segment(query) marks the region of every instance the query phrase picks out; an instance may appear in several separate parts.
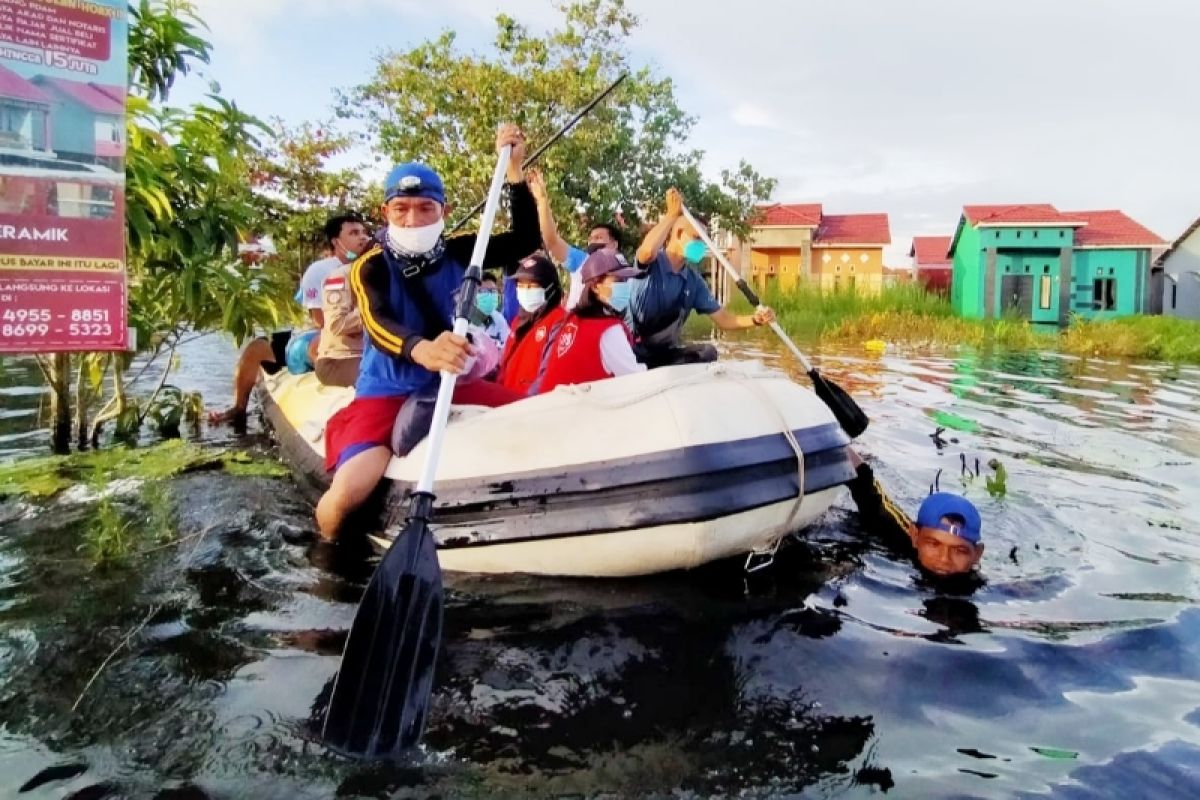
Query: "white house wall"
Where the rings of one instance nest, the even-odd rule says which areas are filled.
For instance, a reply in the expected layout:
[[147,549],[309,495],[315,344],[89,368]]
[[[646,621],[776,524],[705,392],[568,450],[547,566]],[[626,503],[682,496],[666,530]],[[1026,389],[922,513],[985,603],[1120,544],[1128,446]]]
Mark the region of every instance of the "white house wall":
[[[1200,320],[1200,228],[1197,228],[1168,256],[1163,265],[1166,278],[1163,282],[1163,315],[1176,316]],[[1172,296],[1173,286],[1177,287],[1174,307],[1172,303]]]

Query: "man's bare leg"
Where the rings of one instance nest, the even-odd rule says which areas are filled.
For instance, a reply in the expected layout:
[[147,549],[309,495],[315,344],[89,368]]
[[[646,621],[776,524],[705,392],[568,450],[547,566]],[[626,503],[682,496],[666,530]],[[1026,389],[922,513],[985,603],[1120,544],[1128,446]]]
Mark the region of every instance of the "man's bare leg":
[[251,393],[256,383],[260,365],[264,362],[275,363],[275,355],[268,340],[259,338],[249,342],[239,357],[235,371],[234,381],[235,397],[233,406],[222,411],[209,413],[207,421],[211,424],[222,424],[236,421],[245,417]]
[[329,488],[319,501],[315,511],[320,538],[331,542],[336,540],[343,522],[350,513],[366,501],[383,476],[392,455],[390,448],[381,446],[356,454],[338,468]]

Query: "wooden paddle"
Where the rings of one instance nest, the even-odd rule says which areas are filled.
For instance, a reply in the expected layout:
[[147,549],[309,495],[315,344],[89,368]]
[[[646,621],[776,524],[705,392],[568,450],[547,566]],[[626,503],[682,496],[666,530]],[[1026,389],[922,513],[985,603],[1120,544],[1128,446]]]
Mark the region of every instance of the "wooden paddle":
[[[858,404],[841,388],[825,378],[811,364],[797,346],[774,320],[769,326],[799,361],[812,382],[815,393],[828,406],[843,429],[852,438],[857,438],[868,427],[869,419]],[[704,228],[695,219],[685,206],[682,211],[684,217],[727,273],[732,278],[747,300],[759,309],[764,308],[759,297],[720,251],[715,247]]]
[[[380,562],[361,600],[348,637],[324,722],[323,737],[330,747],[345,754],[365,758],[394,757],[419,742],[429,706],[435,664],[442,631],[443,588],[435,541],[429,529],[434,499],[433,485],[444,437],[457,375],[443,370],[431,425],[425,463],[412,497],[406,525]],[[499,156],[486,201],[483,218],[458,299],[453,333],[465,336],[472,307],[512,148],[506,145]]]

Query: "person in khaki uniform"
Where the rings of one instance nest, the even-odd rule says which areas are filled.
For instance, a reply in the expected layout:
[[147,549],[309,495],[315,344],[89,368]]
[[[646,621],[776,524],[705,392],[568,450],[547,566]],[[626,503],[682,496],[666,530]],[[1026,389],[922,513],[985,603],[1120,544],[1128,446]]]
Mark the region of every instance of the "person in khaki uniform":
[[321,301],[324,323],[320,336],[315,367],[317,378],[323,385],[353,387],[357,378],[363,350],[364,337],[361,317],[349,285],[350,264],[344,264],[328,276],[323,284]]

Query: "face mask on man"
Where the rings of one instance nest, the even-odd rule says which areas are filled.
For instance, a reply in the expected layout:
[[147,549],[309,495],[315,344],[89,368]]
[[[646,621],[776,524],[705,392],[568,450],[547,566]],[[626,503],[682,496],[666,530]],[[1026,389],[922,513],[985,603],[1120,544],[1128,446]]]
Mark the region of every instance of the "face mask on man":
[[541,287],[527,287],[525,288],[517,287],[517,300],[522,309],[530,313],[535,312],[545,304],[545,289]]
[[612,284],[610,288],[611,293],[607,303],[608,306],[619,313],[624,313],[628,306],[630,301],[631,291],[631,285],[627,282]]
[[608,245],[604,243],[596,242],[592,243],[589,243],[585,251],[590,255],[595,253],[606,248]]
[[498,293],[494,290],[484,290],[477,293],[476,298],[476,304],[479,311],[486,316],[490,316],[495,313],[498,307]]
[[696,239],[692,239],[683,249],[683,256],[686,261],[691,264],[698,264],[706,255],[707,249],[703,241]]
[[438,219],[434,224],[418,227],[402,227],[389,223],[387,235],[390,243],[403,252],[421,255],[427,253],[436,246],[442,235],[445,223],[443,219]]

